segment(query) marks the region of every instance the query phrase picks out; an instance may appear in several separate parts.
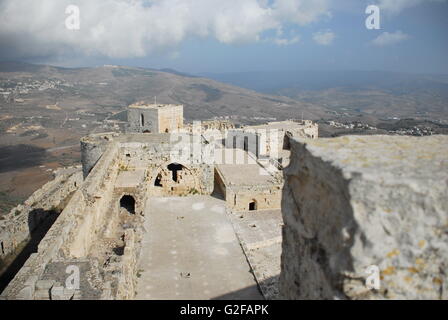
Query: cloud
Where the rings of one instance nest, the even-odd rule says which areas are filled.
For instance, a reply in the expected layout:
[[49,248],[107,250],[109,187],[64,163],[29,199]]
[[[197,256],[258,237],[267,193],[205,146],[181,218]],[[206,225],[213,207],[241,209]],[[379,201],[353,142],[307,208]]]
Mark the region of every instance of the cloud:
[[378,0],[378,4],[380,8],[385,10],[392,14],[397,14],[401,12],[402,10],[419,5],[423,3],[434,2],[444,2],[447,0]]
[[382,47],[383,46],[392,45],[401,42],[410,38],[410,36],[400,31],[398,31],[394,33],[384,32],[378,36],[378,37],[371,41],[371,44]]
[[294,37],[287,39],[289,38],[276,38],[272,41],[278,45],[282,46],[291,45],[299,42],[300,41],[300,37],[298,36],[294,36]]
[[313,33],[313,39],[317,44],[322,45],[331,45],[335,37],[335,34],[329,30],[326,31]]
[[[120,58],[143,57],[158,51],[174,50],[183,41],[189,38],[213,38],[222,43],[229,44],[254,43],[262,40],[266,32],[279,29],[286,25],[301,26],[314,22],[328,15],[328,0],[168,0],[19,0],[0,0],[0,43],[2,47],[0,58],[37,58],[48,59],[59,56],[78,55]],[[80,30],[74,31],[67,30],[65,26],[65,8],[71,4],[79,6],[81,19]],[[290,38],[280,37],[271,38],[271,42],[282,45],[298,42],[298,37],[291,36]]]

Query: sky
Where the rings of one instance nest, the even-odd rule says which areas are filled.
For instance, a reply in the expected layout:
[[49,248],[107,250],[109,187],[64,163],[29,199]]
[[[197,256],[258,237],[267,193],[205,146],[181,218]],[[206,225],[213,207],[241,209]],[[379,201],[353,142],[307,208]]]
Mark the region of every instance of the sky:
[[[71,67],[100,66],[105,64],[135,66],[153,68],[170,68],[193,74],[256,71],[313,70],[373,70],[418,73],[439,73],[448,74],[448,0],[94,0],[0,0],[0,61],[21,61]],[[379,7],[380,29],[367,29],[366,20],[369,16],[365,10],[371,4]]]

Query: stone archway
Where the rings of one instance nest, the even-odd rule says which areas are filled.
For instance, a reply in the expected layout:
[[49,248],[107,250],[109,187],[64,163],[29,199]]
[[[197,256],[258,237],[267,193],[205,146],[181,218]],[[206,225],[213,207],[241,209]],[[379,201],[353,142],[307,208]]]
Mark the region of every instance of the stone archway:
[[120,207],[120,208],[124,209],[131,214],[135,214],[136,212],[136,202],[134,197],[130,195],[127,194],[122,196],[119,203]]
[[149,182],[155,193],[162,195],[164,194],[169,195],[178,195],[195,194],[200,193],[201,188],[198,182],[198,178],[192,170],[183,164],[174,162],[168,162],[152,171],[151,179]]

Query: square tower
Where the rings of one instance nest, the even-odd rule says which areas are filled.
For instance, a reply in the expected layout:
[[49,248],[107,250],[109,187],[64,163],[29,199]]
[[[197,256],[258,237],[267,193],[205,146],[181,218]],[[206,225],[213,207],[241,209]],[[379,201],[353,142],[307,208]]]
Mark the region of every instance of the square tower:
[[163,104],[154,104],[136,103],[128,107],[128,133],[168,133],[177,132],[178,130],[183,128],[183,105]]

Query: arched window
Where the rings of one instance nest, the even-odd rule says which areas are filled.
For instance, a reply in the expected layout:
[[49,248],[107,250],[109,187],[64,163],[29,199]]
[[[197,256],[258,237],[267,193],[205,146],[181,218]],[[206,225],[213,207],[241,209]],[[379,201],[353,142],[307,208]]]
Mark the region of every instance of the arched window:
[[142,113],[140,117],[141,123],[141,127],[143,127],[145,122],[144,120],[144,116]]
[[174,182],[178,182],[178,171],[180,171],[184,168],[181,164],[173,163],[167,166],[168,170],[172,171],[172,179]]
[[162,187],[162,186],[161,182],[162,178],[161,174],[157,174],[159,175],[156,177],[154,185],[157,187]]

